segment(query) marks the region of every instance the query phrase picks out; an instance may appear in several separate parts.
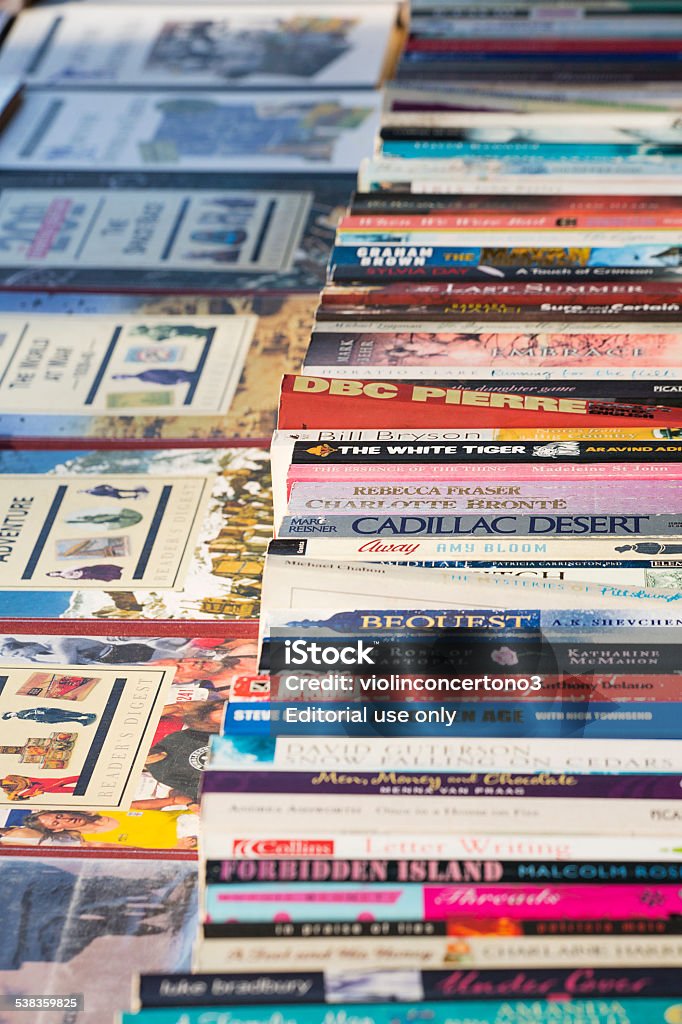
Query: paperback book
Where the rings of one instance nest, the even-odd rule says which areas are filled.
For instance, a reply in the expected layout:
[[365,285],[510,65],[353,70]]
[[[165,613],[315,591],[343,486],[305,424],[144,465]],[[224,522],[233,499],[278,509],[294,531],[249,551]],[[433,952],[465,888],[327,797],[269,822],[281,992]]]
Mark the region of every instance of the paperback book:
[[492,390],[478,391],[467,386],[451,387],[443,382],[433,384],[317,377],[301,375],[285,375],[282,383],[278,427],[283,430],[344,428],[402,428],[446,429],[469,426],[472,421],[471,410],[476,407],[478,426],[492,428],[602,427],[626,422],[631,427],[672,428],[682,424],[682,414],[679,409],[662,402],[649,405],[636,402],[604,402],[603,398],[579,398],[547,397],[523,393],[511,395]]
[[131,450],[126,448],[97,451],[8,451],[0,453],[0,466],[6,497],[2,521],[0,613],[7,620],[72,619],[166,621],[170,619],[249,620],[258,612],[263,557],[271,531],[270,483],[267,453],[257,448]]
[[187,627],[167,628],[164,638],[154,634],[137,623],[118,623],[119,636],[66,632],[55,624],[41,623],[41,634],[4,630],[0,639],[0,657],[3,662],[3,765],[0,852],[52,857],[66,851],[81,857],[137,856],[192,859],[196,856],[198,824],[197,801],[201,774],[207,755],[210,736],[219,732],[225,702],[238,687],[239,674],[255,670],[255,643],[197,631],[187,636]]
[[[21,107],[0,136],[0,160],[4,169],[29,169],[48,172],[61,168],[99,171],[108,168],[160,171],[269,172],[327,174],[352,173],[372,142],[378,123],[377,93],[368,91],[334,92],[239,92],[234,94],[196,89],[190,93],[166,90],[154,93],[144,88],[87,91],[53,87],[26,89]],[[206,234],[217,232],[223,223],[215,209],[204,220]],[[41,125],[41,135],[36,137],[35,124]],[[244,226],[233,224],[235,235]]]
[[[350,1013],[346,1008],[331,1010],[327,1004],[287,1007],[287,1019],[293,1024],[360,1024],[387,1024],[396,1020],[408,1019],[414,1013],[427,1013],[433,1024],[446,1024],[452,1020],[452,1009],[443,1010],[443,1004],[403,1002],[397,1011],[395,1001],[383,1004],[356,1004]],[[593,1024],[609,1024],[616,1013],[624,1024],[667,1024],[666,1018],[678,1013],[679,1002],[671,999],[621,1000],[598,999],[594,1000],[559,1001],[551,1006],[552,1024],[573,1024],[577,1015],[587,1015]],[[466,1015],[466,1020],[472,1024],[523,1024],[530,1012],[540,1024],[550,1024],[550,1018],[542,1012],[547,1003],[532,1001],[504,1001],[472,1002],[464,1000],[459,1003],[457,1013]],[[136,1014],[122,1014],[120,1024],[199,1024],[206,1020],[205,1008],[145,1009]],[[230,1004],[221,1008],[235,1024],[274,1024],[281,1019],[282,1007],[264,1006],[258,1011],[252,1006],[241,1007]]]
[[320,291],[335,225],[354,183],[353,175],[285,175],[269,172],[250,174],[246,181],[243,173],[60,171],[5,171],[0,176],[0,289],[13,291],[60,290],[66,291],[213,292],[259,290],[263,292]]
[[375,87],[379,80],[391,32],[396,19],[397,4],[381,1],[372,5],[351,3],[345,6],[342,18],[331,8],[320,15],[319,4],[293,3],[286,8],[268,3],[203,3],[199,12],[186,7],[168,15],[163,4],[135,4],[134,10],[106,3],[93,5],[61,3],[30,10],[18,19],[0,56],[0,74],[16,74],[35,84],[94,86],[109,85],[166,87],[209,86],[232,89],[269,86],[315,88]]
[[[300,360],[312,314],[312,298],[294,295],[257,301],[238,297],[224,300],[222,310],[183,314],[180,307],[209,306],[208,302],[177,302],[174,313],[146,302],[135,316],[133,300],[129,312],[105,311],[109,304],[107,295],[91,303],[103,312],[73,312],[4,313],[0,359],[0,395],[4,409],[0,419],[0,438],[47,446],[87,440],[101,447],[124,442],[139,442],[147,446],[162,443],[224,443],[228,438],[250,443],[261,437],[265,443],[275,422],[279,370],[286,369]],[[287,344],[279,347],[286,328]],[[146,316],[144,306],[156,309]]]

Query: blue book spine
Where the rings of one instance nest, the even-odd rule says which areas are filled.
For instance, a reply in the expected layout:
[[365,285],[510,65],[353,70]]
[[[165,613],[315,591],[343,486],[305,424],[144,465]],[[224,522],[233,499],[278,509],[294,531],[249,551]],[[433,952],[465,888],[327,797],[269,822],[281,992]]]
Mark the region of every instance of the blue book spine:
[[370,269],[419,268],[469,268],[488,267],[537,269],[552,268],[622,268],[639,267],[658,268],[679,267],[681,260],[680,247],[663,241],[657,244],[624,245],[615,247],[570,245],[534,247],[525,243],[515,246],[442,246],[381,243],[375,245],[335,246],[331,260],[332,267],[346,266]]
[[481,737],[510,738],[514,737],[617,739],[678,739],[682,733],[682,702],[642,702],[521,701],[379,702],[354,702],[327,701],[318,703],[306,702],[264,702],[230,703],[227,707],[223,730],[225,735],[295,736],[300,735],[357,736],[434,737],[465,738]]
[[663,158],[667,161],[682,161],[682,146],[657,147],[653,145],[632,143],[567,142],[481,142],[441,138],[423,139],[387,139],[383,140],[381,148],[384,156],[434,156],[471,157],[482,159],[575,159],[582,161],[639,158]]

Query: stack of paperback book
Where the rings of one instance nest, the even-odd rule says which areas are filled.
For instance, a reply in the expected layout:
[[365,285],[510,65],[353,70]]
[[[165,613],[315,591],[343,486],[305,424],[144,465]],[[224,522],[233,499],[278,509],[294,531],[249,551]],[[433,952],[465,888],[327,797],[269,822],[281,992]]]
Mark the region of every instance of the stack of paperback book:
[[285,374],[271,451],[275,533],[264,567],[257,670],[234,685],[201,780],[200,927],[192,974],[143,974],[135,985],[136,1010],[122,1024],[385,1024],[421,1020],[436,1024],[673,1024],[682,1020],[682,742],[679,664],[682,574],[682,358],[680,261],[682,140],[678,120],[682,19],[675,3],[599,0],[562,4],[413,0],[410,35],[385,102],[375,152],[360,168],[360,188],[338,225],[328,275],[300,374]]

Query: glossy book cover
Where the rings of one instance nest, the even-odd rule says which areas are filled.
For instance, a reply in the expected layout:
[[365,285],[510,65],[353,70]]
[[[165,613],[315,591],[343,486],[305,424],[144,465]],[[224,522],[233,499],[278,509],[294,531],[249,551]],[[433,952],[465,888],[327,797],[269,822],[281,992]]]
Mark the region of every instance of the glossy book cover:
[[255,172],[246,179],[241,172],[30,171],[0,172],[0,290],[123,291],[159,292],[176,291],[222,292],[258,289],[263,292],[306,291],[317,293],[322,285],[337,218],[344,208],[354,184],[354,174],[307,175]]
[[101,447],[139,441],[147,447],[161,442],[193,444],[203,441],[218,445],[229,440],[266,446],[275,423],[280,374],[300,364],[308,337],[315,304],[313,295],[293,294],[279,297],[225,296],[214,303],[207,298],[157,300],[101,295],[54,298],[30,295],[14,305],[28,311],[4,312],[0,356],[0,442],[12,440],[48,447],[84,440]]
[[76,857],[157,856],[193,859],[196,855],[198,828],[198,789],[211,735],[218,734],[227,698],[240,691],[240,676],[255,670],[255,640],[225,638],[223,630],[165,626],[164,636],[140,623],[117,623],[121,636],[109,636],[102,624],[88,627],[90,632],[67,632],[57,624],[35,624],[42,632],[10,632],[6,624],[0,637],[2,736],[0,859],[18,852],[31,857]]
[[119,622],[123,620],[251,620],[258,614],[263,556],[273,528],[268,453],[258,448],[221,449],[186,449],[79,451],[8,451],[0,453],[0,473],[6,497],[1,517],[4,535],[0,547],[0,615],[7,619],[92,619]]

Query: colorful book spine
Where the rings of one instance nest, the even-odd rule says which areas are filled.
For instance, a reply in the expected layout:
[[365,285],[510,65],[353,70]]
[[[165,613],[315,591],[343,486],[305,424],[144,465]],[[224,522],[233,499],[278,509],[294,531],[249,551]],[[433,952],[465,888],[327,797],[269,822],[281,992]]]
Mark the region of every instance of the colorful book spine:
[[257,733],[267,736],[308,735],[313,725],[316,736],[360,736],[373,737],[385,735],[401,737],[504,738],[536,736],[545,739],[568,737],[594,739],[667,739],[676,741],[682,730],[682,702],[669,703],[625,702],[593,706],[582,702],[548,707],[546,703],[520,700],[499,703],[459,702],[445,705],[437,698],[427,702],[398,701],[386,702],[373,695],[356,701],[318,701],[312,696],[304,702],[282,700],[265,705],[260,702],[228,703],[223,728],[229,737]]
[[205,862],[205,880],[208,885],[242,885],[275,882],[309,882],[418,883],[484,882],[488,883],[577,882],[590,885],[655,883],[664,884],[682,881],[682,865],[675,863],[634,863],[610,861],[596,862],[506,862],[491,860],[465,861],[391,860],[381,859],[284,859],[209,860]]
[[573,1024],[584,1021],[588,1024],[634,1024],[671,1024],[682,1013],[682,1002],[672,999],[626,999],[599,998],[587,1000],[553,1001],[517,1001],[513,1000],[459,1001],[455,1010],[447,1003],[415,1002],[366,1003],[331,1007],[327,1004],[309,1005],[248,1006],[230,1005],[215,1008],[208,1016],[204,1007],[192,1007],[143,1010],[136,1014],[122,1013],[119,1024],[241,1024],[402,1024],[417,1019],[426,1019],[431,1024],[454,1024],[458,1020],[466,1020],[467,1024],[528,1024]]
[[[453,970],[457,965],[471,971],[479,969],[577,969],[588,963],[594,968],[624,968],[631,977],[648,966],[676,968],[682,955],[682,938],[663,932],[660,936],[638,933],[630,937],[617,934],[618,921],[609,922],[615,934],[604,936],[592,934],[589,927],[570,935],[570,927],[579,922],[565,920],[561,923],[568,934],[527,935],[519,929],[534,923],[499,919],[505,932],[518,930],[519,934],[512,937],[504,933],[476,934],[476,928],[495,924],[478,919],[466,921],[461,929],[456,927],[461,922],[374,922],[375,934],[361,934],[359,922],[321,922],[289,923],[285,929],[276,925],[252,925],[240,924],[238,934],[222,934],[223,925],[204,925],[202,942],[195,957],[195,968],[208,971],[260,969],[265,962],[270,970],[314,970],[326,966],[330,969],[348,971],[416,968]],[[664,926],[664,922],[652,919],[648,924]]]
[[626,419],[629,427],[672,428],[682,424],[682,410],[662,405],[653,407],[624,403],[606,403],[597,400],[500,393],[459,388],[386,381],[371,381],[286,375],[283,379],[278,425],[281,430],[311,429],[402,428],[447,429],[472,426],[472,409],[480,427],[489,428],[603,427],[611,427]]
[[144,1008],[189,1005],[224,1005],[229,1002],[259,1005],[277,1002],[303,1004],[367,1001],[377,995],[411,984],[421,998],[430,1001],[491,999],[516,996],[569,999],[579,996],[614,994],[621,998],[659,998],[676,996],[679,985],[675,972],[667,969],[630,970],[624,969],[493,970],[483,971],[460,969],[438,971],[414,969],[409,977],[391,971],[355,972],[337,972],[333,969],[319,971],[279,972],[267,969],[257,973],[183,974],[149,974],[141,976],[139,984],[139,1002]]

